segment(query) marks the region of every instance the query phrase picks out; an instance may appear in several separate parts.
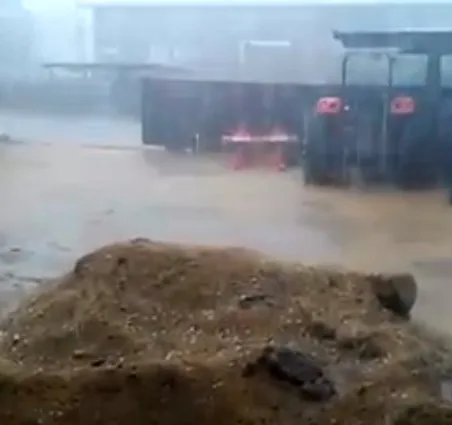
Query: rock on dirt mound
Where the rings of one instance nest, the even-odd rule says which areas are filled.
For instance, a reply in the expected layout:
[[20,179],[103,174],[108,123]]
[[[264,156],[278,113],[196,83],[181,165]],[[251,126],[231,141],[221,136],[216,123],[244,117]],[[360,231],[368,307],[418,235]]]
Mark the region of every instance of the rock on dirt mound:
[[81,258],[69,274],[51,283],[25,303],[3,324],[4,336],[0,343],[0,352],[4,359],[0,364],[0,424],[116,424],[215,425],[252,424],[404,424],[452,423],[452,416],[440,396],[441,377],[447,370],[447,351],[441,342],[424,336],[407,321],[417,291],[412,276],[371,276],[277,263],[252,252],[239,249],[211,249],[170,246],[143,240],[106,247]]

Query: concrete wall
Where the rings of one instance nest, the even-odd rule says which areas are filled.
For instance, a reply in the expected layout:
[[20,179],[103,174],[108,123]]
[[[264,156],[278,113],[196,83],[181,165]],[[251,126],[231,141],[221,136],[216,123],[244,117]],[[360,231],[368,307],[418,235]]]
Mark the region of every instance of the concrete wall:
[[86,61],[91,59],[91,44],[90,11],[73,9],[74,10],[49,10],[34,14],[35,38],[35,48],[36,56],[40,63],[47,62],[69,62]]
[[[242,72],[264,78],[316,83],[335,82],[339,75],[339,60],[341,49],[331,38],[332,29],[372,29],[411,27],[434,27],[449,26],[452,21],[452,4],[375,4],[364,5],[330,5],[278,7],[230,7],[226,6],[206,7],[129,7],[121,6],[95,8],[93,25],[94,55],[98,60],[159,61],[190,66],[203,72],[219,72],[225,74],[235,74]],[[286,40],[292,44],[289,50],[268,49],[262,56],[268,56],[267,60],[256,61],[245,66],[240,60],[241,45],[248,40]]]
[[[327,34],[316,34],[315,29],[325,17],[317,15],[317,10],[311,8],[295,16],[291,10],[281,9],[274,11],[263,9],[256,10],[248,8],[179,8],[169,8],[161,7],[156,9],[142,8],[100,8],[95,12],[94,23],[94,41],[96,57],[100,60],[153,61],[181,65],[205,71],[232,73],[240,66],[244,72],[251,62],[241,56],[242,46],[248,41],[290,41],[290,48],[271,48],[268,54],[262,50],[261,57],[276,55],[278,60],[261,60],[252,72],[274,76],[284,76],[292,80],[299,75],[316,74],[308,70],[317,68],[323,56],[330,56],[332,43]],[[316,36],[326,38],[313,56],[312,40]]]

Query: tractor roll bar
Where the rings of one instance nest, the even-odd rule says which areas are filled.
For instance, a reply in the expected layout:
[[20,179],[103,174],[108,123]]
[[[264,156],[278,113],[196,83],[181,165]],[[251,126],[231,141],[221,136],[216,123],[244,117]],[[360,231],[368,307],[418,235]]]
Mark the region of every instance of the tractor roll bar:
[[452,29],[435,30],[421,29],[416,30],[410,29],[403,30],[375,31],[333,31],[333,38],[338,41],[347,49],[394,48],[405,53],[430,54],[434,53],[442,55],[445,54],[452,54]]

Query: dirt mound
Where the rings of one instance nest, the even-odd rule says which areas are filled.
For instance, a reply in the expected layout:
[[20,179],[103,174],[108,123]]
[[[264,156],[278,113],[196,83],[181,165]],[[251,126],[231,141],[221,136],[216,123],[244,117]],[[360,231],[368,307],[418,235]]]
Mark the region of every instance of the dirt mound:
[[441,342],[422,335],[407,319],[415,298],[415,283],[411,276],[373,276],[277,263],[246,250],[189,248],[138,240],[103,248],[80,259],[71,273],[52,283],[25,303],[3,324],[4,334],[0,344],[0,352],[5,360],[0,365],[0,404],[0,424],[146,424],[195,425],[345,423],[396,424],[452,423],[452,414],[442,405],[441,392],[442,377],[447,371],[447,351]]

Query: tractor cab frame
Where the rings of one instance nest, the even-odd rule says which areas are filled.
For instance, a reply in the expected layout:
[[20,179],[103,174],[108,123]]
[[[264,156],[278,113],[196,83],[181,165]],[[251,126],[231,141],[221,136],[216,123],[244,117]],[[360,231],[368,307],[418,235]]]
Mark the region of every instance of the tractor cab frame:
[[[450,167],[443,161],[448,138],[452,133],[452,94],[442,88],[443,56],[452,55],[452,31],[406,31],[385,32],[333,32],[334,39],[340,41],[346,50],[342,62],[341,84],[324,96],[317,98],[313,114],[310,120],[305,143],[304,173],[306,182],[316,184],[351,184],[357,182],[395,184],[402,187],[420,187],[431,186],[439,182]],[[378,58],[384,63],[383,69],[377,70],[374,65],[353,69],[353,58],[363,56]],[[367,80],[356,83],[350,76],[353,72]],[[414,63],[404,62],[408,58],[415,59]],[[378,82],[372,81],[372,76],[381,78]]]

